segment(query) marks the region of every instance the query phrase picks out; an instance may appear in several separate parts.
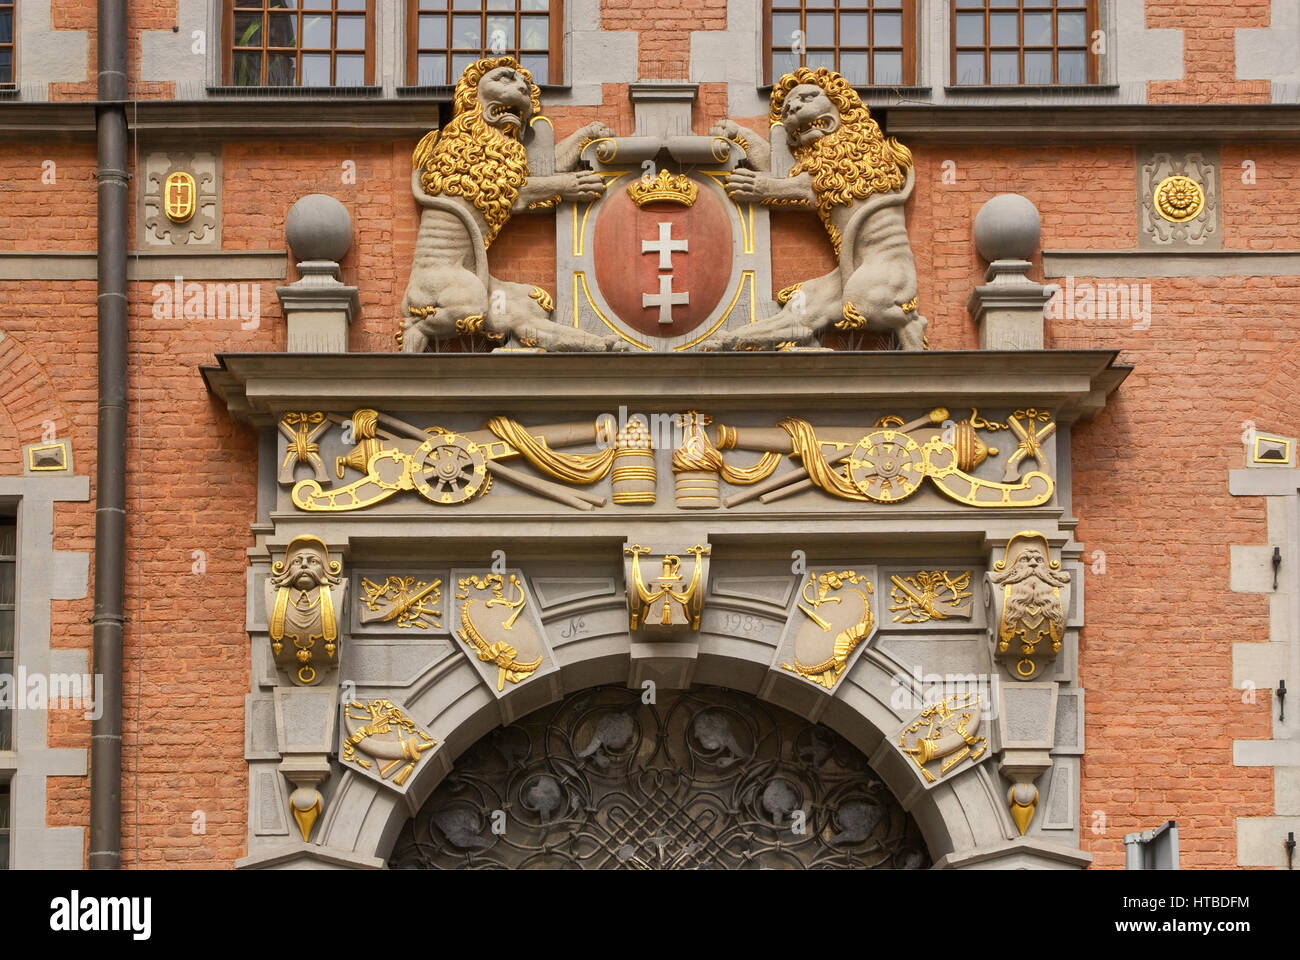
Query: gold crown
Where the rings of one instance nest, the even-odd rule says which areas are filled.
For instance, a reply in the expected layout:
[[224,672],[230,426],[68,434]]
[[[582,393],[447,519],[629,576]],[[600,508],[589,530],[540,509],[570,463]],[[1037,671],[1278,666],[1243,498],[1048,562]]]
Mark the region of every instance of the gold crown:
[[699,186],[685,174],[672,175],[664,168],[655,179],[644,177],[627,187],[628,192],[638,207],[657,202],[669,202],[688,207],[692,206],[698,197]]

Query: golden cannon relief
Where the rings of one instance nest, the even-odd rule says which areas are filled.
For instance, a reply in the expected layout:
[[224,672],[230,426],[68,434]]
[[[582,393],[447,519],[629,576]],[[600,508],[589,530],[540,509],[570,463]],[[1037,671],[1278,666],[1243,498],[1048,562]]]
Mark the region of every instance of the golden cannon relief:
[[[774,427],[729,426],[697,410],[654,417],[655,425],[636,418],[617,428],[608,414],[588,421],[528,426],[506,416],[491,416],[482,429],[460,433],[436,425],[422,428],[373,409],[356,410],[352,416],[297,411],[285,414],[279,427],[288,443],[279,478],[299,511],[337,513],[364,510],[409,491],[438,506],[461,506],[489,495],[495,479],[584,512],[613,505],[653,505],[657,497],[656,447],[670,445],[675,507],[684,510],[733,508],[755,500],[767,505],[814,488],[841,500],[890,505],[912,498],[927,481],[951,501],[977,508],[1029,508],[1049,503],[1056,489],[1046,443],[1057,427],[1048,411],[1036,408],[1015,409],[1003,422],[987,420],[975,408],[962,421],[951,420],[947,409],[940,407],[910,421],[888,414],[865,426],[818,427],[800,417],[787,417]],[[348,425],[356,444],[334,463],[337,484],[328,483],[317,441],[331,424]],[[1002,431],[1014,440],[998,480],[987,475],[999,449],[991,440]],[[727,461],[727,450],[757,451],[760,459],[746,466]],[[314,476],[294,482],[293,471],[301,463],[311,466]],[[579,488],[593,488],[609,480],[609,495]],[[723,485],[746,488],[723,499]],[[525,460],[535,473],[510,465],[511,460]],[[595,452],[563,452],[574,447],[595,447]],[[787,458],[796,468],[779,471]]]

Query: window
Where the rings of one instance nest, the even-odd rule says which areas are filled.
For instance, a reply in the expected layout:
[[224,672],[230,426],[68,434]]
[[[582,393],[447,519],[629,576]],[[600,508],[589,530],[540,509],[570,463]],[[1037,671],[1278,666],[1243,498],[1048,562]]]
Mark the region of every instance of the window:
[[226,0],[226,81],[235,86],[363,86],[373,82],[373,0]]
[[[15,619],[16,527],[15,516],[0,516],[0,676],[13,677]],[[0,750],[12,750],[12,728],[13,710],[0,706]]]
[[14,0],[0,0],[0,88],[15,86],[16,69],[15,60],[15,39],[16,21]]
[[10,800],[10,791],[8,783],[0,781],[0,870],[7,870],[9,865]]
[[914,0],[767,0],[767,35],[765,45],[769,55],[765,64],[765,80],[769,83],[801,66],[813,68],[825,67],[838,71],[854,86],[893,85],[913,84],[915,76],[915,45]]
[[562,84],[562,0],[408,0],[408,45],[407,82],[412,85],[431,86],[454,85],[466,66],[486,56],[511,55],[532,74],[534,82],[540,84]]
[[952,0],[953,78],[954,85],[1018,85],[1079,84],[1096,82],[1098,60],[1089,48],[1096,25],[1096,0]]

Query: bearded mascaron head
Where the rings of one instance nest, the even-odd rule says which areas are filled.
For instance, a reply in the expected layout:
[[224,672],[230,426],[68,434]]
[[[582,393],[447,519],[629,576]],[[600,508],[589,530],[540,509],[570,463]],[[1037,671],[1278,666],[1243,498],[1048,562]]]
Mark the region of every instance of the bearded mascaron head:
[[527,153],[522,142],[533,119],[540,115],[540,90],[533,82],[532,75],[509,56],[484,58],[467,67],[456,84],[453,100],[453,118],[446,126],[425,136],[413,151],[413,169],[421,171],[421,186],[428,195],[449,194],[463,197],[480,210],[489,226],[483,241],[486,249],[509,218],[511,209],[528,175]]
[[320,539],[313,536],[301,536],[293,539],[286,548],[285,559],[273,564],[270,580],[273,587],[308,591],[326,584],[333,586],[341,582],[341,563],[330,560],[327,546]]
[[818,211],[838,250],[838,235],[830,221],[831,208],[876,194],[902,188],[912,164],[911,152],[894,138],[885,139],[861,98],[841,75],[825,68],[811,69],[804,67],[783,76],[771,90],[770,120],[783,125],[796,163],[789,176],[811,173]]
[[1051,587],[1058,587],[1067,584],[1070,579],[1069,574],[1053,569],[1052,564],[1041,546],[1031,542],[1022,546],[1006,570],[989,574],[995,584],[1016,584],[1029,580],[1037,580]]

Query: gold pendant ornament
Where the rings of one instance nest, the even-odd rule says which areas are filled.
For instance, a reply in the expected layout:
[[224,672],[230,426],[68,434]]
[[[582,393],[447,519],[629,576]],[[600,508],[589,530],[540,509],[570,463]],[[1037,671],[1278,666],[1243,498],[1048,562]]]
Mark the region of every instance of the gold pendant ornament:
[[1032,784],[1018,783],[1011,787],[1008,796],[1011,814],[1021,836],[1024,836],[1034,815],[1039,797],[1037,787]]

